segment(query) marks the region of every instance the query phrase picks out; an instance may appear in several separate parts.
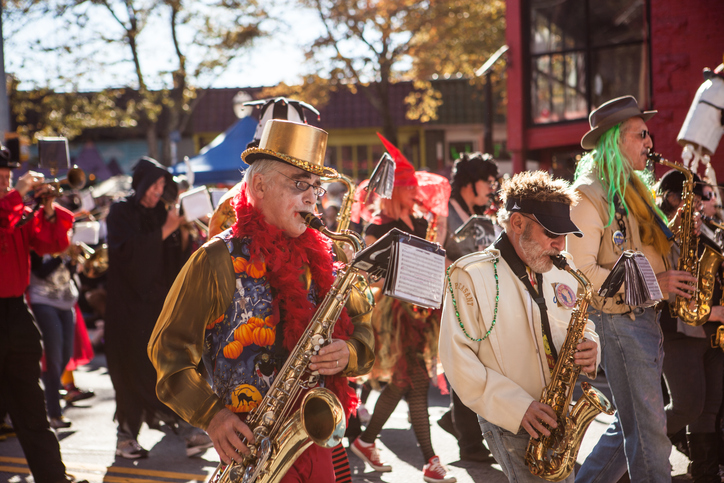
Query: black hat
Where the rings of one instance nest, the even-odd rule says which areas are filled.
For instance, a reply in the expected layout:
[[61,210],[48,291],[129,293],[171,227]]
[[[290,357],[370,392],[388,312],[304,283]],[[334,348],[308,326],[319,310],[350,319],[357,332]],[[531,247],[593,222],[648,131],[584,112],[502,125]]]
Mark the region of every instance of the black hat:
[[[683,185],[686,178],[682,171],[674,169],[672,169],[663,175],[659,181],[658,188],[658,193],[662,196],[670,192],[681,196],[683,191]],[[694,194],[703,197],[703,188],[704,184],[701,179],[697,174],[693,174],[694,184]]]
[[0,168],[7,168],[14,169],[20,167],[20,163],[16,161],[12,160],[11,151],[4,145],[0,144]]
[[570,205],[562,202],[544,201],[530,199],[512,198],[506,200],[506,210],[510,213],[524,213],[533,215],[539,224],[552,233],[558,235],[563,235],[572,233],[581,238],[583,234],[580,230],[570,219]]
[[659,111],[641,111],[636,100],[633,96],[624,96],[613,99],[605,103],[595,110],[589,115],[589,123],[591,128],[583,137],[581,141],[581,146],[586,150],[594,149],[598,140],[607,130],[624,121],[633,117],[641,117],[645,122],[655,115]]

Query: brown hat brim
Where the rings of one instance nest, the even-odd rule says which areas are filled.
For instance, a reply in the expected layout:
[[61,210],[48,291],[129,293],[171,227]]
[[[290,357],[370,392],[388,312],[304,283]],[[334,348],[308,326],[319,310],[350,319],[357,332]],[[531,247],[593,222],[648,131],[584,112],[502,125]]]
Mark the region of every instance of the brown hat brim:
[[246,149],[241,155],[242,160],[247,164],[251,164],[260,159],[272,159],[290,164],[305,171],[322,177],[333,178],[339,178],[339,173],[332,168],[325,166],[319,166],[300,159],[270,150],[256,147]]
[[598,139],[607,131],[611,128],[633,117],[641,117],[644,122],[645,122],[652,118],[658,112],[657,110],[647,111],[641,111],[636,108],[629,108],[627,109],[623,109],[610,116],[606,120],[606,122],[588,131],[581,139],[581,147],[587,150],[595,149]]

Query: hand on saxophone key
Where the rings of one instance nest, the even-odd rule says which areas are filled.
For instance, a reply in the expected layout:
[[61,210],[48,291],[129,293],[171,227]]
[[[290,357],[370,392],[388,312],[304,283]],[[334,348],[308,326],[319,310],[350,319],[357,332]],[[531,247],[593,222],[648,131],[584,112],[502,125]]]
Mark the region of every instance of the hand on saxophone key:
[[665,297],[669,294],[679,295],[687,299],[691,298],[691,293],[694,292],[697,282],[696,277],[685,271],[671,270],[656,274],[657,281]]
[[545,436],[550,436],[551,432],[548,428],[557,428],[557,417],[555,411],[548,405],[537,401],[533,401],[528,408],[521,423],[521,427],[527,431],[531,437],[536,439],[539,437],[539,433]]
[[592,373],[596,370],[597,357],[598,353],[598,348],[596,343],[585,338],[576,346],[577,350],[574,356],[574,363],[581,366],[583,372],[587,374]]
[[238,416],[228,409],[224,408],[217,413],[212,419],[206,431],[211,439],[218,454],[221,460],[225,464],[229,464],[233,461],[238,463],[241,462],[243,455],[248,455],[250,451],[242,440],[242,437],[254,444],[254,438],[251,430]]
[[323,375],[333,375],[342,372],[346,367],[350,358],[349,348],[344,340],[334,340],[330,344],[320,348],[318,354],[311,357],[311,363],[309,367],[311,371],[317,371]]

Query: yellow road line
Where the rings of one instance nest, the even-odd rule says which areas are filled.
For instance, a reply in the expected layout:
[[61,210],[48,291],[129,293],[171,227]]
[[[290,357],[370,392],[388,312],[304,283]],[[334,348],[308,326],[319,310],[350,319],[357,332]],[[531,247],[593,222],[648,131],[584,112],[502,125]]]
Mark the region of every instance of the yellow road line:
[[[148,476],[186,481],[205,481],[209,475],[201,474],[181,473],[147,469],[110,466],[94,465],[79,463],[65,462],[66,468],[72,473],[76,470],[86,470],[88,476],[97,476],[105,474],[104,481],[125,481],[120,477],[113,477],[108,475],[108,473],[116,473],[132,475]],[[24,467],[12,467],[0,466],[0,471],[4,471],[30,473],[24,458],[10,457],[4,457],[0,456],[0,463],[7,463],[24,465]],[[157,480],[150,480],[132,479],[136,482],[141,482],[152,481],[157,483]]]

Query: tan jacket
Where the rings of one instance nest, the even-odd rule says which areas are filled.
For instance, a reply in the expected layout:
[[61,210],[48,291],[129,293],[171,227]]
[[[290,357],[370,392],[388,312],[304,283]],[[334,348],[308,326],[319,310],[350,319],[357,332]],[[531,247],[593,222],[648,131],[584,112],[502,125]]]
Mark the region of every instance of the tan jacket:
[[[474,339],[481,339],[491,327],[496,304],[496,269],[499,282],[499,297],[497,318],[488,338],[481,342],[472,341],[464,333],[457,318],[448,282],[442,316],[439,343],[439,355],[450,383],[464,404],[490,422],[514,433],[518,432],[523,416],[532,402],[540,399],[544,387],[551,380],[543,344],[540,311],[522,282],[514,274],[497,250],[491,248],[462,257],[450,267],[450,279],[460,318],[467,333]],[[555,288],[556,284],[565,284],[575,294],[578,287],[577,281],[566,272],[554,268],[543,275],[543,290],[554,344],[558,349],[563,344],[572,313],[573,299],[568,307],[557,303]],[[599,344],[594,324],[589,320],[585,336]]]
[[[568,235],[566,249],[574,258],[579,268],[591,282],[596,294],[624,249],[643,252],[656,274],[668,270],[668,263],[649,245],[643,245],[639,233],[639,226],[634,216],[624,217],[627,235],[622,247],[617,246],[613,240],[613,234],[621,228],[615,218],[610,225],[606,227],[609,217],[609,205],[603,185],[593,174],[578,178],[573,187],[582,195],[579,203],[571,208],[571,219],[585,235],[581,238]],[[604,299],[595,294],[591,306],[606,313],[615,314],[630,312],[631,307],[624,304],[623,297],[624,285],[614,297]]]

